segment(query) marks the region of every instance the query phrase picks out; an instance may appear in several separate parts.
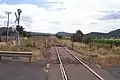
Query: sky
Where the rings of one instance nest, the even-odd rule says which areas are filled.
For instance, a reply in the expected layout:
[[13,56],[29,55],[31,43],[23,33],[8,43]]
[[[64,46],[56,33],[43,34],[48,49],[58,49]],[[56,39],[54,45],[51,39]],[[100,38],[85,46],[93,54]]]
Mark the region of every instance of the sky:
[[7,19],[7,15],[4,13],[8,11],[13,13],[10,16],[10,26],[15,25],[14,21],[15,21],[16,18],[14,13],[15,13],[17,9],[21,9],[22,11],[21,15],[21,19],[20,23],[27,31],[40,32],[55,33],[61,31],[67,32],[74,33],[77,31],[75,30],[80,30],[84,33],[97,32],[103,32],[105,33],[110,31],[115,30],[120,28],[120,1],[118,0],[0,0],[0,27],[2,27],[6,26]]

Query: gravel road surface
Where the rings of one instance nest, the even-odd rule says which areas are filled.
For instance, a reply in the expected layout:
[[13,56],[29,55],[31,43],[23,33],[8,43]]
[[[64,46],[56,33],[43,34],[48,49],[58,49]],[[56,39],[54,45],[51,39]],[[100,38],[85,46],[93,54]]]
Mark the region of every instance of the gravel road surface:
[[118,80],[120,80],[120,65],[116,65],[118,66],[114,66],[103,68],[110,73],[112,75]]
[[62,77],[59,66],[59,64],[50,64],[48,75],[48,80],[63,80]]

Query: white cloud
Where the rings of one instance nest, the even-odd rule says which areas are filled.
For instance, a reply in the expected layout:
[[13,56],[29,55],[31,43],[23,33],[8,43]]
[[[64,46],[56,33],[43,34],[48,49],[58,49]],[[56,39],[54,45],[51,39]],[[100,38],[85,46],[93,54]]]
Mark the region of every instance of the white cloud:
[[[74,32],[78,29],[80,29],[85,33],[92,32],[90,31],[98,32],[96,31],[103,32],[107,32],[114,29],[119,28],[120,25],[119,24],[120,20],[112,20],[102,21],[97,20],[98,17],[106,15],[107,13],[96,12],[99,11],[106,11],[112,10],[119,11],[120,6],[119,5],[120,1],[118,0],[81,0],[45,0],[49,2],[51,2],[48,4],[47,2],[47,6],[48,5],[52,6],[47,8],[43,7],[39,7],[38,5],[32,4],[18,4],[14,5],[4,4],[0,4],[0,11],[1,9],[0,16],[0,25],[6,26],[5,22],[7,19],[7,17],[1,18],[4,16],[6,16],[4,12],[6,11],[10,11],[14,13],[18,8],[22,9],[21,20],[21,25],[23,25],[26,29],[26,30],[30,31],[45,32],[49,32],[54,33],[59,31]],[[11,22],[13,23],[15,19],[15,17],[13,13],[10,17],[12,21]],[[91,24],[91,23],[95,23],[96,24]],[[56,2],[55,3],[51,3],[52,2]]]

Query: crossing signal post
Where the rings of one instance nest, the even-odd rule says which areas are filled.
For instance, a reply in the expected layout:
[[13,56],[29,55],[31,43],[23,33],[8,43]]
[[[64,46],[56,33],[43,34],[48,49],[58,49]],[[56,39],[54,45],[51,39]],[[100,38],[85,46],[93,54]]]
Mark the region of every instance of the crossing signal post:
[[17,9],[17,14],[15,11],[15,15],[16,17],[15,24],[17,21],[16,30],[16,46],[18,51],[19,49],[20,44],[19,33],[23,31],[24,28],[18,24],[20,24],[20,15],[22,11],[21,9]]
[[18,25],[16,25],[16,31],[17,35],[16,33],[16,38],[17,50],[19,50],[20,40],[19,35],[20,37],[20,33],[22,33],[24,29],[22,26]]

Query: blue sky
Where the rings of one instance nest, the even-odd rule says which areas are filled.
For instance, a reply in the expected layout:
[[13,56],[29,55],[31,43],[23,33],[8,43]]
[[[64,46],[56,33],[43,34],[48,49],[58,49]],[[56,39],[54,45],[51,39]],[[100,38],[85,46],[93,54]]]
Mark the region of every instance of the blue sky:
[[37,4],[40,3],[38,4],[45,2],[42,0],[1,0],[1,2],[4,2],[8,4]]
[[15,18],[14,13],[18,8],[22,9],[21,20],[21,25],[23,25],[27,31],[47,32],[54,33],[55,33],[59,31],[74,32],[79,29],[83,31],[83,33],[96,32],[108,32],[112,30],[119,29],[120,27],[120,1],[118,0],[0,0],[0,21],[0,25],[2,26],[6,26],[6,20],[7,18],[5,14],[5,11],[11,11],[12,13],[10,16],[10,25],[15,25],[14,22]]
[[46,0],[1,0],[1,3],[12,4],[10,5],[21,4],[32,4],[37,5],[43,7],[50,7],[49,4],[52,3],[57,3],[57,0],[55,1],[50,2]]

